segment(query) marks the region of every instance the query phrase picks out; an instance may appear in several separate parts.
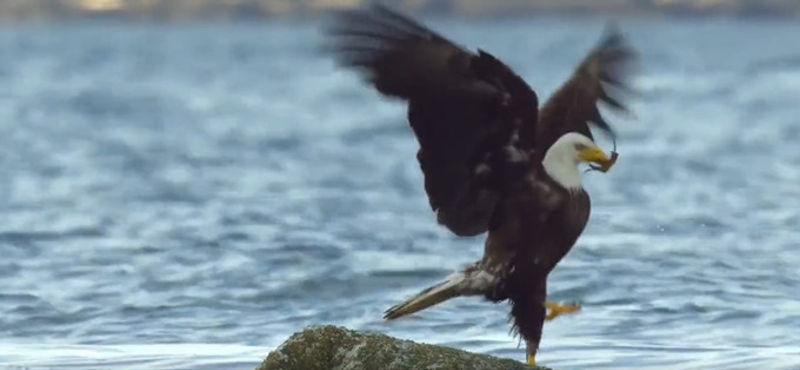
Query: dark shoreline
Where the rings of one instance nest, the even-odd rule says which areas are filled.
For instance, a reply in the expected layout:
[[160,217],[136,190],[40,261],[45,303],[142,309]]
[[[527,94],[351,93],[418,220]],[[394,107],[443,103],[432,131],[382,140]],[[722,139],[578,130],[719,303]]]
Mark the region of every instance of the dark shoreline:
[[[650,18],[711,18],[800,20],[800,1],[776,0],[766,3],[761,0],[729,0],[708,5],[696,0],[674,0],[667,2],[660,0],[526,0],[498,0],[480,5],[466,0],[430,0],[419,2],[414,6],[402,6],[403,1],[387,2],[397,4],[398,8],[418,16],[474,18],[542,17],[546,16],[611,17],[623,19]],[[291,2],[284,0],[243,0],[233,3],[216,0],[164,0],[145,3],[128,0],[84,0],[70,3],[63,0],[28,0],[23,3],[0,0],[0,23],[15,22],[106,19],[111,20],[161,22],[190,21],[260,21],[274,19],[313,19],[322,16],[329,10],[342,7],[342,3],[364,3],[364,0],[295,0]]]

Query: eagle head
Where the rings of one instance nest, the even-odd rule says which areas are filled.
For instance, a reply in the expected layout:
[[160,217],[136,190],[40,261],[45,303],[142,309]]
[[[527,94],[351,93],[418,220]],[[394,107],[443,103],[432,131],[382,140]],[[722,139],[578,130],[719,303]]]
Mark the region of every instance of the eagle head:
[[548,175],[560,185],[568,189],[576,189],[581,188],[580,174],[577,166],[581,163],[593,163],[598,165],[602,169],[606,171],[613,165],[614,158],[609,158],[603,150],[592,140],[586,136],[576,132],[570,132],[560,137],[546,152],[543,162],[543,166]]

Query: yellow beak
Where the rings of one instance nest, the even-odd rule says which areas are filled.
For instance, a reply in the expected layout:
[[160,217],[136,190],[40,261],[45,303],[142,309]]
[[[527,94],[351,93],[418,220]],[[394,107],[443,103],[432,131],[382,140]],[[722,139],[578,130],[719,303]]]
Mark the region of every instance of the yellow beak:
[[579,158],[583,161],[596,163],[601,164],[608,161],[608,157],[606,155],[599,147],[589,147],[591,148],[584,149],[578,153]]
[[593,147],[582,150],[578,154],[578,156],[582,161],[599,164],[599,171],[606,172],[615,164],[617,155],[613,155],[610,159],[599,147]]

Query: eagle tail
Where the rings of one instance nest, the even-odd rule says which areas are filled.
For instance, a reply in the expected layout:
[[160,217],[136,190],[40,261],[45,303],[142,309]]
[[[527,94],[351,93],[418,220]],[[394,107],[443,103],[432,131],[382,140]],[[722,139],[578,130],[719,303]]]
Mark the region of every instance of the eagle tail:
[[392,307],[385,311],[384,316],[384,320],[391,320],[415,313],[453,298],[460,296],[470,296],[487,294],[494,285],[495,280],[493,276],[485,271],[478,269],[476,264],[462,271],[451,275],[444,281],[423,290],[414,296],[399,304]]

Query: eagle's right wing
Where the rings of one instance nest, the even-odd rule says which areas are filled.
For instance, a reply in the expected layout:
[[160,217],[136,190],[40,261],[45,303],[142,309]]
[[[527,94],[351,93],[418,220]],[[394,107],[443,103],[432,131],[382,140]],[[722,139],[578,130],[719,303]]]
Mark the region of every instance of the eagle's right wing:
[[420,145],[417,157],[425,177],[425,187],[431,207],[437,214],[438,221],[457,235],[470,236],[485,232],[497,201],[502,196],[497,179],[510,158],[504,154],[507,146],[517,138],[520,127],[536,127],[538,103],[535,92],[507,66],[491,55],[480,50],[476,53],[464,49],[417,22],[382,5],[372,5],[367,7],[339,12],[328,34],[332,53],[341,65],[360,70],[374,88],[385,96],[403,99],[409,103],[408,119]]

